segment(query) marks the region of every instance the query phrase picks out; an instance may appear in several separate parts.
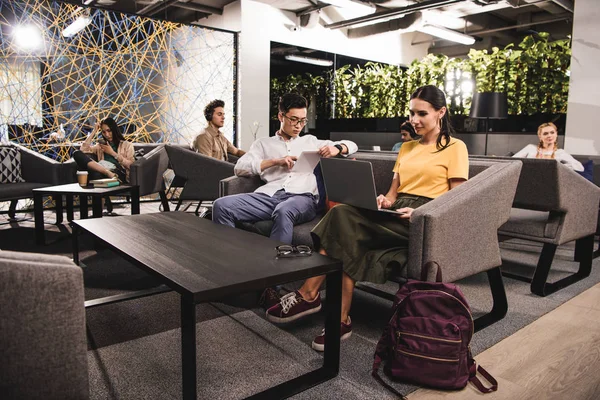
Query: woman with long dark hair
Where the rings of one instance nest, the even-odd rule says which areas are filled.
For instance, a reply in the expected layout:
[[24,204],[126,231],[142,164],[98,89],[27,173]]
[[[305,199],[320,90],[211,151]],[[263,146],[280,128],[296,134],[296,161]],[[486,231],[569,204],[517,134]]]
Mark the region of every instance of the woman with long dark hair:
[[[340,334],[342,339],[348,338],[353,331],[349,314],[354,286],[358,280],[384,284],[394,269],[405,268],[408,256],[410,214],[416,209],[468,180],[469,166],[467,148],[463,142],[453,137],[444,93],[435,86],[429,85],[415,90],[410,101],[410,121],[421,139],[403,143],[394,166],[391,185],[387,194],[378,196],[378,207],[392,209],[404,214],[398,215],[361,209],[346,205],[338,205],[332,208],[312,231],[313,242],[320,253],[341,260],[343,264],[342,303]],[[267,310],[267,320],[278,323],[286,323],[318,311],[321,307],[319,290],[326,276],[319,276],[307,280],[299,290],[282,297],[279,303]],[[324,351],[324,332],[313,340],[312,346],[315,350]]]
[[[125,140],[117,124],[114,119],[109,117],[96,124],[94,130],[83,143],[80,151],[75,151],[72,156],[75,160],[78,166],[79,170],[85,170],[89,171],[90,175],[89,179],[95,179],[116,177],[123,182],[129,182],[129,171],[131,164],[135,161],[134,156],[134,148],[133,144]],[[100,134],[97,144],[91,146],[91,142]],[[97,161],[94,160],[85,153],[92,153],[96,155]]]

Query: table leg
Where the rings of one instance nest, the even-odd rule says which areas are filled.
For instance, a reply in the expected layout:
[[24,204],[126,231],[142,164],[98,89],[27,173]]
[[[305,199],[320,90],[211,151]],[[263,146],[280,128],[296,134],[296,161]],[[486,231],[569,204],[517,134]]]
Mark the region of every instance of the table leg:
[[63,221],[63,210],[62,195],[60,194],[53,194],[53,196],[55,203],[56,219],[56,223],[57,225],[62,223]]
[[140,187],[136,186],[131,188],[131,213],[132,215],[141,213],[140,212],[140,203],[139,188]]
[[74,212],[73,199],[73,195],[67,195],[66,198],[67,216],[67,220],[70,222],[74,220]]
[[80,207],[80,219],[87,219],[88,217],[88,199],[87,195],[79,195]]
[[79,228],[77,225],[73,224],[72,236],[73,254],[73,261],[76,265],[80,265],[79,260],[79,243],[78,239],[79,235]]
[[339,372],[340,340],[339,332],[340,328],[342,273],[341,268],[339,271],[328,273],[326,279],[326,289],[327,293],[325,326],[326,332],[333,332],[334,334],[327,333],[325,339],[325,346],[323,366],[316,370],[314,370],[249,397],[245,400],[263,400],[284,399],[288,398],[337,376]]
[[39,245],[45,245],[44,217],[43,212],[43,194],[34,192],[33,196],[34,198],[34,217],[35,231],[36,243]]
[[340,346],[340,337],[339,333],[340,327],[341,303],[342,297],[342,271],[327,274],[326,282],[326,290],[327,296],[325,330],[326,331],[325,340],[325,346],[323,367],[328,373],[335,377],[339,372]]
[[92,196],[92,214],[93,218],[101,218],[102,216],[102,197],[98,196]]
[[182,295],[181,298],[181,338],[182,360],[182,387],[184,400],[196,400],[197,391],[196,372],[196,307],[192,300]]

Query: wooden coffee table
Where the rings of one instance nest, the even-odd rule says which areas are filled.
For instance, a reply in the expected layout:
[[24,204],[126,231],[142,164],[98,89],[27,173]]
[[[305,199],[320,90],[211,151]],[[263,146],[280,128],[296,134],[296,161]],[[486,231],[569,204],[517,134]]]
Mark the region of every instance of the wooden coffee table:
[[[196,369],[196,304],[219,300],[232,295],[259,290],[281,284],[320,275],[327,275],[326,286],[327,293],[325,329],[329,332],[339,332],[341,307],[341,283],[342,275],[341,262],[315,253],[307,257],[283,258],[277,260],[275,247],[280,243],[259,235],[217,224],[191,214],[175,212],[73,221],[73,258],[75,263],[79,264],[78,232],[83,231],[89,233],[138,267],[153,275],[180,295],[181,309],[181,341],[183,399],[196,399],[197,380]],[[326,336],[323,367],[252,396],[252,398],[276,399],[288,397],[337,376],[339,369],[340,337],[334,333]],[[125,296],[119,295],[110,298],[92,300],[95,305],[125,300]]]
[[102,197],[106,196],[129,195],[131,198],[131,214],[139,214],[140,210],[139,195],[139,186],[123,185],[107,188],[82,187],[77,183],[62,185],[45,187],[32,190],[34,201],[34,211],[36,243],[40,245],[45,244],[44,216],[43,211],[43,197],[51,195],[55,201],[57,209],[57,224],[62,223],[62,196],[66,196],[67,210],[67,217],[69,221],[73,221],[73,196],[79,196],[80,204],[80,217],[85,220],[88,216],[88,197],[92,197],[92,214],[94,218],[102,218]]

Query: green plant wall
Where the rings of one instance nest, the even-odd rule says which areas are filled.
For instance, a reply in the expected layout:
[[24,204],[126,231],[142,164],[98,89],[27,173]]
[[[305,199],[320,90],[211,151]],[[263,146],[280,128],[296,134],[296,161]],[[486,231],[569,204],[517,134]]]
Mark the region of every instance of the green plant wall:
[[[481,92],[498,91],[508,93],[509,115],[530,115],[540,113],[566,113],[571,53],[571,39],[550,42],[547,32],[525,37],[517,46],[509,45],[502,49],[495,47],[490,51],[471,49],[466,59],[450,58],[443,55],[429,54],[421,60],[414,60],[408,68],[371,62],[362,67],[343,66],[325,76],[301,75],[291,75],[284,79],[271,79],[271,104],[275,108],[278,96],[289,91],[296,91],[317,103],[317,118],[378,118],[404,116],[408,115],[408,100],[414,89],[427,84],[436,85],[446,92],[451,113],[461,115],[468,115],[472,94],[461,90],[458,86],[466,82],[474,84],[474,91]],[[276,117],[276,107],[272,114]]]

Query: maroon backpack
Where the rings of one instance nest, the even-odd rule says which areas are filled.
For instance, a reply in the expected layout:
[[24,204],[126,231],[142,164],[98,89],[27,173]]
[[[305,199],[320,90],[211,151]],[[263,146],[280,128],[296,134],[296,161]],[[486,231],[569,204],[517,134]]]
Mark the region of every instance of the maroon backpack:
[[[497,381],[481,367],[476,365],[471,353],[469,345],[474,331],[474,322],[467,302],[463,294],[456,285],[447,283],[436,283],[410,280],[397,291],[393,307],[393,314],[378,343],[375,353],[372,374],[380,383],[401,396],[398,392],[382,380],[377,373],[381,362],[385,361],[384,370],[388,376],[409,383],[440,389],[463,389],[470,380],[483,394],[497,390]],[[489,388],[484,387],[476,376],[477,370],[493,385]]]

